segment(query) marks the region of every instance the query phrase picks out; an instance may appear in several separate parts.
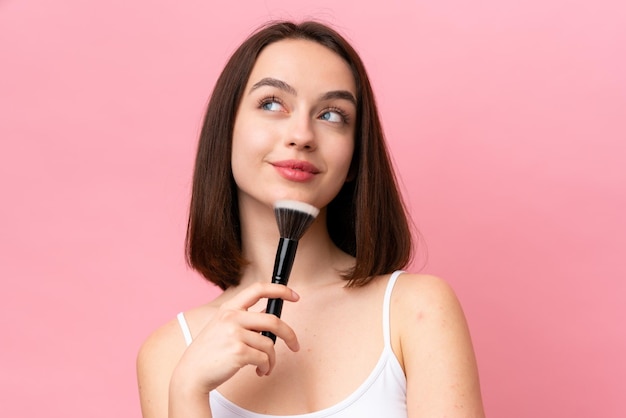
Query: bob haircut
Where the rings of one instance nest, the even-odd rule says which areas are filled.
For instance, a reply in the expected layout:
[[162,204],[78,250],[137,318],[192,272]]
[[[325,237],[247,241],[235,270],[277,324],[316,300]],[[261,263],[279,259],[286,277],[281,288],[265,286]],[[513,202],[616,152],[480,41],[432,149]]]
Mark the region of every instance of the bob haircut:
[[197,149],[186,241],[186,258],[189,265],[208,280],[223,289],[239,284],[242,269],[247,263],[242,254],[237,189],[231,170],[232,137],[236,114],[250,74],[260,52],[268,45],[284,39],[301,39],[316,42],[332,50],[347,62],[353,74],[357,90],[357,111],[354,152],[348,180],[327,208],[327,226],[331,238],[338,247],[356,259],[355,267],[341,273],[350,288],[366,285],[374,276],[388,273],[406,266],[412,257],[412,241],[408,218],[390,161],[372,89],[362,61],[350,44],[332,28],[318,22],[306,21],[298,24],[282,20],[263,26],[242,43],[230,58],[217,81],[207,107]]

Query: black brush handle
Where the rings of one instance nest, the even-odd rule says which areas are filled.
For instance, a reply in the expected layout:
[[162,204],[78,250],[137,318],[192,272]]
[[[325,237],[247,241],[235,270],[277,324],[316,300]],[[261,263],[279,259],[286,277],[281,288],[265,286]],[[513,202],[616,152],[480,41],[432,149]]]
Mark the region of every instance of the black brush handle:
[[[299,241],[281,237],[279,242],[275,260],[272,281],[272,283],[287,285],[295,257],[298,243]],[[275,315],[280,318],[283,304],[283,299],[278,299],[270,298],[267,304],[266,313]],[[268,331],[263,331],[262,335],[269,337],[274,343],[276,340],[276,336],[272,333]]]

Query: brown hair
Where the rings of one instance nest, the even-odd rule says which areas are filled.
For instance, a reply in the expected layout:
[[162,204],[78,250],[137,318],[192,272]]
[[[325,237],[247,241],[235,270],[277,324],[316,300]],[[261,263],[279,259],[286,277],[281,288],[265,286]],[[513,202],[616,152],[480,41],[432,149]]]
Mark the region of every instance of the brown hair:
[[350,44],[334,30],[318,22],[307,21],[297,24],[290,22],[279,22],[268,24],[249,37],[232,55],[217,81],[209,102],[200,136],[195,166],[186,242],[187,263],[210,281],[224,289],[239,284],[241,268],[247,263],[242,254],[237,189],[231,170],[232,134],[237,111],[247,81],[258,56],[266,45],[285,39],[304,39],[314,41],[334,51],[348,63],[354,76],[357,90],[357,117],[355,133],[355,146],[351,169],[354,180],[347,182],[327,208],[327,226],[331,238],[339,248],[357,259],[354,268],[344,274],[348,286],[363,286],[374,276],[387,273],[406,266],[412,256],[412,242],[408,219],[399,191],[386,146],[373,93],[362,61]]

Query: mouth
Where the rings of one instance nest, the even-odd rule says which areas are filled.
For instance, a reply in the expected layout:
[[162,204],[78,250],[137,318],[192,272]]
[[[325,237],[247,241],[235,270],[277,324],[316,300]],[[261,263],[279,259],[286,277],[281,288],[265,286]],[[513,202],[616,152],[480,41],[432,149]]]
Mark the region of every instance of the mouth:
[[278,168],[288,169],[296,171],[300,171],[306,173],[313,174],[317,174],[321,171],[317,167],[310,163],[305,161],[299,160],[286,160],[282,161],[279,161],[271,163],[274,166]]
[[292,182],[305,183],[313,180],[320,171],[317,167],[310,163],[302,160],[286,160],[273,162],[271,164],[279,174],[281,176],[285,179]]

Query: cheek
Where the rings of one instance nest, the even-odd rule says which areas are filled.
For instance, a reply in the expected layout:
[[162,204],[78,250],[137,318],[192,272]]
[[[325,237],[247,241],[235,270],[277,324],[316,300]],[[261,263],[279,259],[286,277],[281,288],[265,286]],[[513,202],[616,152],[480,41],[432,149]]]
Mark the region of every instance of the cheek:
[[247,163],[248,156],[246,151],[249,151],[249,147],[246,144],[247,133],[245,127],[243,127],[241,123],[237,122],[234,128],[232,137],[231,165],[232,172],[236,183],[239,183],[241,176],[246,172],[243,170]]
[[250,153],[256,151],[260,151],[271,145],[271,138],[275,137],[276,127],[273,125],[253,117],[248,116],[244,114],[240,119],[236,120],[233,131],[233,150],[237,150]]
[[248,123],[245,121],[240,121],[235,123],[232,140],[231,163],[232,171],[236,182],[245,178],[253,176],[255,172],[264,159],[270,147],[269,138],[264,129],[258,129],[258,124]]
[[245,159],[247,155],[252,153],[255,147],[259,143],[258,138],[255,138],[254,130],[249,127],[245,122],[236,122],[233,130],[231,162],[234,163],[242,158]]
[[350,169],[353,157],[354,151],[354,141],[347,143],[336,153],[337,159],[337,164],[342,167],[342,171],[347,175]]

